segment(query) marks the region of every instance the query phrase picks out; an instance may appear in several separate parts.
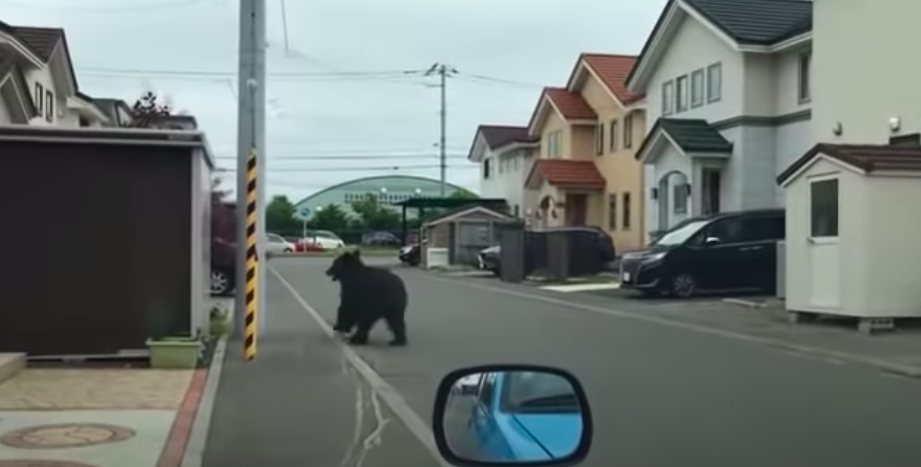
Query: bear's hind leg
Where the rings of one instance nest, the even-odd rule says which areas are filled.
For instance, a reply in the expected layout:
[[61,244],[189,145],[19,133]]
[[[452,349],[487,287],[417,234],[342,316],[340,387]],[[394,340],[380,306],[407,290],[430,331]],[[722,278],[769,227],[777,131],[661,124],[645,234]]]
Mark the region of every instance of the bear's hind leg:
[[357,331],[349,338],[349,343],[353,345],[366,345],[368,342],[369,334],[376,320],[365,320],[358,322]]
[[393,313],[389,311],[385,315],[385,320],[389,328],[393,335],[393,339],[388,344],[392,346],[404,346],[408,344],[405,320],[402,313]]

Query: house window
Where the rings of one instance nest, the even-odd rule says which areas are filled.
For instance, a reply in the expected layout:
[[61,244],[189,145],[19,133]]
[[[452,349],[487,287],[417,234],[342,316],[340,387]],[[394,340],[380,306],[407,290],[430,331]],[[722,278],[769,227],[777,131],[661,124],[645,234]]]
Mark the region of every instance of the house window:
[[810,191],[811,233],[811,237],[838,237],[839,225],[839,201],[838,196],[839,184],[838,179],[827,179],[823,180],[811,182]]
[[610,124],[609,144],[611,152],[617,151],[618,147],[617,148],[618,134],[618,124],[617,120],[612,120]]
[[483,175],[483,179],[489,179],[491,174],[490,173],[490,167],[491,159],[485,159],[483,162],[483,169],[482,167],[483,172],[482,177]]
[[688,75],[684,75],[677,78],[676,83],[676,112],[678,113],[688,111]]
[[705,79],[705,74],[703,69],[700,69],[693,72],[691,76],[691,107],[694,108],[704,105]]
[[805,53],[799,56],[798,83],[798,99],[800,104],[808,103],[811,99],[811,82],[810,78],[811,62],[811,53]]
[[44,87],[39,83],[35,83],[35,93],[34,100],[37,112],[42,116],[44,109]]
[[520,217],[520,206],[517,204],[515,204],[513,208],[513,213],[516,218]]
[[562,131],[560,130],[549,133],[548,138],[548,158],[560,158],[562,151]]
[[498,156],[497,159],[498,163],[497,172],[500,176],[501,175],[505,172],[506,161],[507,162],[505,158],[501,156]]
[[672,187],[673,193],[674,212],[677,214],[683,214],[687,213],[688,195],[688,184],[677,184]]
[[666,81],[662,86],[662,114],[665,116],[673,114],[674,104],[674,83],[671,81]]
[[621,225],[624,230],[629,230],[631,226],[631,197],[630,193],[622,193],[622,220]]
[[626,150],[632,147],[633,133],[632,125],[633,121],[633,114],[624,117],[624,125],[623,146]]
[[616,230],[617,208],[617,194],[609,194],[609,207],[608,205],[609,212],[609,230]]
[[604,132],[605,128],[603,123],[599,123],[596,127],[595,132],[595,152],[596,156],[602,155],[604,152]]
[[716,63],[707,67],[707,102],[709,103],[718,102],[721,98],[721,86],[722,82],[721,69],[721,63]]
[[45,97],[46,102],[45,103],[45,119],[49,122],[53,122],[54,118],[54,96],[52,92],[46,90]]
[[516,172],[519,171],[520,167],[520,156],[517,152],[512,158],[512,170]]

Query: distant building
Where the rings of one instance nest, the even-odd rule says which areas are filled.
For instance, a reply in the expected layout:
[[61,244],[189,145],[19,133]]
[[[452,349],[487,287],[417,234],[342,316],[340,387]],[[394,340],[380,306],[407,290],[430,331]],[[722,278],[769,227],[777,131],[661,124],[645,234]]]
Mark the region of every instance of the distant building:
[[[376,195],[381,203],[393,205],[414,198],[437,198],[441,196],[440,190],[441,186],[440,181],[423,177],[400,175],[388,175],[356,179],[326,188],[303,199],[295,204],[296,210],[300,214],[305,207],[309,209],[308,219],[314,215],[318,210],[330,204],[335,204],[348,214],[354,214],[349,204],[371,194]],[[452,184],[448,184],[444,195],[449,196],[458,191],[470,191]],[[411,216],[415,215],[415,210],[409,210],[407,214]]]

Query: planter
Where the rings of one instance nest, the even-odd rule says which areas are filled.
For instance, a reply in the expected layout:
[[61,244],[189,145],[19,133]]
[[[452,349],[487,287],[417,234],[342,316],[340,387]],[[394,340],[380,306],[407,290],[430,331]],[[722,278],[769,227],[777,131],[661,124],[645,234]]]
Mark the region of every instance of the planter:
[[202,348],[201,341],[193,337],[165,337],[156,339],[148,339],[147,344],[150,354],[150,367],[157,369],[193,369],[197,367]]

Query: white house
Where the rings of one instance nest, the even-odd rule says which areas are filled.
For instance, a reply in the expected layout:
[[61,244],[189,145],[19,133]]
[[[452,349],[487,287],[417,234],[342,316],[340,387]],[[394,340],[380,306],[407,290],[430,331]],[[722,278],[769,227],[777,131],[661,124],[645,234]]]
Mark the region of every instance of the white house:
[[108,123],[109,117],[94,102],[92,98],[79,92],[64,32],[62,29],[13,26],[0,22],[0,124],[5,123],[78,127],[98,127]]
[[647,136],[636,157],[643,161],[647,233],[663,230],[690,216],[717,212],[782,206],[783,195],[774,177],[812,146],[811,115],[811,49],[812,1],[801,0],[673,0],[668,3],[627,82],[628,90],[647,94]]
[[525,181],[531,170],[539,144],[538,140],[529,136],[527,127],[489,125],[480,125],[477,130],[472,146],[468,155],[469,161],[480,163],[480,173],[479,192],[481,197],[505,199],[516,217],[523,217],[529,209],[534,210],[537,205],[537,191],[525,188]]
[[816,105],[813,115],[816,141],[826,143],[887,144],[890,137],[921,132],[921,64],[912,58],[916,56],[921,39],[917,21],[921,11],[921,2],[914,0],[889,0],[878,2],[851,0],[814,0],[814,49],[815,53],[813,86]]

